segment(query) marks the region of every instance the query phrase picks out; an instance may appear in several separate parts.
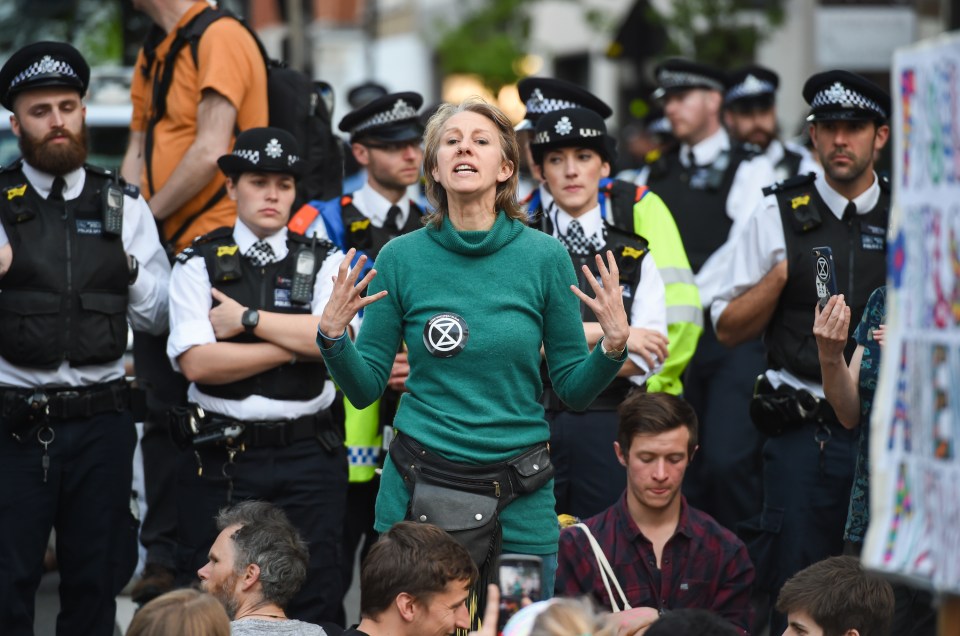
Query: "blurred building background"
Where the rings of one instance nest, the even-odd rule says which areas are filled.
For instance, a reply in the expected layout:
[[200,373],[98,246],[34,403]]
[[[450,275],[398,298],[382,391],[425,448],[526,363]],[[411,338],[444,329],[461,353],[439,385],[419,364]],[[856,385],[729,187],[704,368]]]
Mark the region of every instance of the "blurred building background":
[[[348,89],[367,81],[378,82],[390,90],[415,90],[425,95],[427,104],[478,93],[497,100],[516,119],[523,113],[513,84],[526,74],[551,75],[581,84],[616,106],[614,128],[647,112],[653,65],[667,55],[685,55],[727,67],[754,60],[781,73],[780,114],[784,132],[790,136],[799,126],[806,109],[799,92],[804,78],[817,71],[838,66],[860,72],[887,86],[892,51],[898,46],[960,27],[960,8],[951,0],[459,0],[225,0],[221,3],[245,18],[260,34],[269,51],[336,88],[336,121],[349,110],[346,99]],[[97,64],[131,64],[148,25],[129,0],[8,0],[0,4],[0,60],[23,43],[45,38],[70,40]]]

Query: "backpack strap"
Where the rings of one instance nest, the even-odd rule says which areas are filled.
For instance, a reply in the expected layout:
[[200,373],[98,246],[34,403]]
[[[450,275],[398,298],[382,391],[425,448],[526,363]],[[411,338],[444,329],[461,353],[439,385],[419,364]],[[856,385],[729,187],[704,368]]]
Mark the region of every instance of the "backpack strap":
[[[580,528],[584,533],[592,550],[597,563],[600,576],[610,600],[612,612],[616,613],[625,610],[632,609],[620,584],[603,550],[593,535],[588,526],[583,523],[579,523],[574,526]],[[622,603],[622,608],[618,606],[617,601],[612,593],[610,584],[612,582]]]
[[611,215],[607,222],[627,232],[634,233],[635,225],[633,208],[650,191],[645,185],[638,185],[624,180],[604,178],[600,183],[601,207],[601,214],[605,216],[608,203]]
[[313,206],[310,202],[303,205],[290,219],[287,225],[289,230],[298,234],[305,234],[307,230],[320,214],[320,210]]

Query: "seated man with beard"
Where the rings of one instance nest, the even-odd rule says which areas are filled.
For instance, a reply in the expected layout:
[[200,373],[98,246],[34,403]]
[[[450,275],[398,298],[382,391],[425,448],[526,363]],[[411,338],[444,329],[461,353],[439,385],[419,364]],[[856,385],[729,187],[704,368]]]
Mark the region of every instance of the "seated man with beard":
[[306,578],[309,556],[307,546],[283,511],[269,502],[245,501],[221,510],[217,517],[217,525],[220,533],[210,550],[208,563],[198,571],[201,587],[221,601],[231,619],[231,632],[234,636],[251,634],[281,634],[287,636],[325,636],[324,630],[317,625],[287,618],[284,609]]
[[137,435],[130,409],[130,388],[123,377],[128,326],[150,333],[161,333],[167,326],[167,290],[170,270],[150,211],[139,192],[108,171],[85,164],[87,153],[83,97],[89,81],[89,67],[79,51],[62,42],[38,42],[21,48],[0,68],[0,104],[12,111],[11,126],[24,157],[0,171],[0,447],[0,546],[0,631],[9,636],[33,635],[35,595],[43,572],[43,560],[51,527],[57,530],[57,556],[60,572],[58,634],[114,635],[117,596],[132,574],[136,561],[136,524],[130,513],[133,456]]

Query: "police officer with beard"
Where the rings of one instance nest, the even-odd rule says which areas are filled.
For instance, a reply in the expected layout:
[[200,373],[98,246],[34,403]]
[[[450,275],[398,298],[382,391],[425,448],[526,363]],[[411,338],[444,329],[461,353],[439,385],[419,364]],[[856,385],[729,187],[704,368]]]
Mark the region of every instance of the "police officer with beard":
[[42,575],[42,563],[51,527],[57,530],[57,556],[61,577],[58,634],[113,635],[115,626],[115,598],[129,579],[136,561],[136,525],[130,513],[133,454],[137,436],[130,410],[130,390],[123,377],[128,323],[136,329],[158,333],[166,328],[169,268],[149,208],[137,190],[106,170],[84,164],[87,154],[82,97],[89,82],[89,67],[79,52],[67,44],[41,41],[18,50],[0,70],[0,104],[12,111],[11,124],[24,158],[0,171],[0,463],[0,518],[6,520],[0,533],[0,624],[7,635],[33,634],[35,594]]

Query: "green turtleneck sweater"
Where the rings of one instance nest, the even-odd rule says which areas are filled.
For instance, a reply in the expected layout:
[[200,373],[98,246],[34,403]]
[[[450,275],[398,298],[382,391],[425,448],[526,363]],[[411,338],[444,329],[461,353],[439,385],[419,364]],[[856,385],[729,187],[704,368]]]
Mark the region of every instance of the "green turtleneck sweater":
[[[588,353],[576,298],[569,286],[577,283],[570,258],[558,240],[499,213],[490,231],[456,231],[447,218],[440,229],[430,226],[391,240],[379,253],[370,294],[386,288],[389,295],[367,307],[355,347],[347,338],[322,351],[331,374],[354,406],[362,408],[377,399],[384,390],[400,341],[405,340],[409,353],[410,372],[394,423],[395,427],[451,461],[472,464],[501,462],[550,437],[541,404],[540,351],[542,343],[554,389],[573,408],[585,408],[615,376],[622,363],[605,358],[599,347]],[[535,493],[516,499],[501,515],[504,551],[548,555],[557,551],[558,533],[552,482]],[[425,328],[432,317],[449,312],[462,318],[468,332],[463,350],[451,357],[434,357],[425,343]],[[376,510],[376,529],[383,532],[405,516],[409,494],[389,459],[385,464]]]

